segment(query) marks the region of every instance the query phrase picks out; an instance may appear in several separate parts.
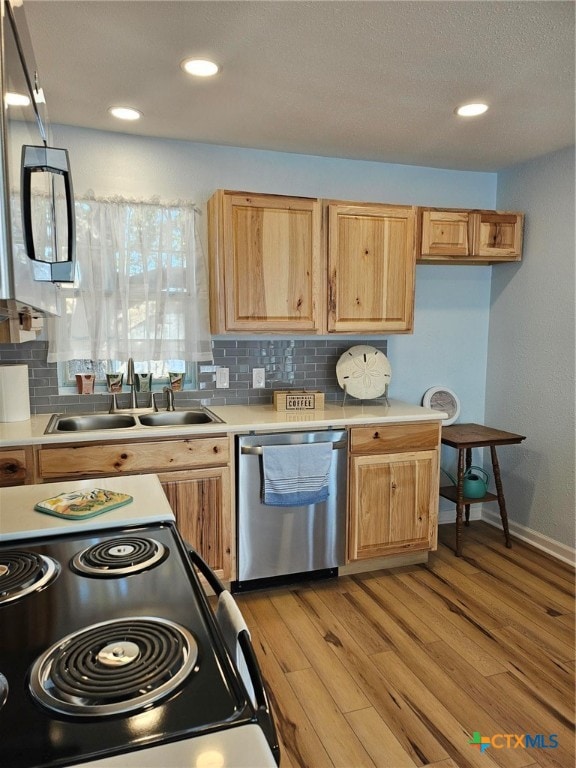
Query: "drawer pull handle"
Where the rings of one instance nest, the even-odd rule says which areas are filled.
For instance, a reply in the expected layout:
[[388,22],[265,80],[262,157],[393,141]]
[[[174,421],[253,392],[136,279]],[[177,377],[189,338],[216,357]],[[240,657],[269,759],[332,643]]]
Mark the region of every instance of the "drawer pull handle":
[[379,436],[379,432],[375,432],[373,436],[375,440],[376,439],[379,439],[380,435]]

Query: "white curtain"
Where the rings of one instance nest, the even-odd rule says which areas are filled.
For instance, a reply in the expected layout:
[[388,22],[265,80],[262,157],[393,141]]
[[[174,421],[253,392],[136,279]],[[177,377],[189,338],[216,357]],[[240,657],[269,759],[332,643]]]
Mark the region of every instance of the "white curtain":
[[108,360],[125,360],[130,357],[137,361],[164,360],[206,361],[212,359],[209,319],[208,273],[205,255],[200,242],[198,222],[199,212],[193,204],[162,204],[156,200],[143,202],[118,198],[102,199],[87,197],[76,201],[77,257],[76,283],[63,287],[62,317],[49,320],[49,362],[62,362],[73,359]]

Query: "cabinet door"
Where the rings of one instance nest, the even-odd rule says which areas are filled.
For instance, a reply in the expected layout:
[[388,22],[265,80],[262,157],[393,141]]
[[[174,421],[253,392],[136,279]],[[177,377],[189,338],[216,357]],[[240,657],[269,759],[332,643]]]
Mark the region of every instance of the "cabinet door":
[[222,580],[227,581],[232,579],[233,557],[233,530],[231,522],[230,485],[230,471],[228,467],[164,473],[158,475],[165,493],[175,515],[178,529],[184,540],[193,546],[213,569]]
[[409,207],[329,203],[328,207],[328,261],[329,267],[328,332],[368,333],[411,332],[413,324],[415,262],[414,242],[415,232],[415,210]]
[[521,261],[522,247],[523,214],[508,213],[493,211],[482,211],[474,214],[475,220],[475,232],[474,255],[491,262],[504,261]]
[[325,293],[321,255],[321,222],[319,201],[314,199],[221,192],[210,200],[211,288],[212,332],[235,331],[319,332],[322,328],[321,320],[324,304],[320,299]]
[[350,495],[348,545],[348,561],[359,560],[409,551],[436,549],[438,496],[437,477],[437,450],[368,456],[352,456],[350,464]]
[[447,257],[461,258],[470,256],[472,252],[473,226],[469,211],[432,211],[426,210],[422,212],[420,258],[425,257],[432,261],[436,257],[442,257],[443,261]]

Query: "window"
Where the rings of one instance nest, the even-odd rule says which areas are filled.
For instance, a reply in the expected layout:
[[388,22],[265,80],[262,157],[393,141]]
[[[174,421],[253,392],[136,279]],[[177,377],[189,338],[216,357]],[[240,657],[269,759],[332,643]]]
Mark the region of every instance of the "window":
[[167,380],[168,371],[186,372],[187,388],[194,382],[194,362],[213,360],[209,333],[207,265],[198,234],[198,210],[192,204],[127,201],[119,198],[104,200],[89,197],[76,201],[77,257],[76,282],[63,288],[62,317],[50,320],[48,362],[60,362],[64,383],[72,384],[77,372],[96,372],[98,379],[105,380],[105,373],[121,372],[130,356],[134,359],[136,372],[152,372],[155,381]]

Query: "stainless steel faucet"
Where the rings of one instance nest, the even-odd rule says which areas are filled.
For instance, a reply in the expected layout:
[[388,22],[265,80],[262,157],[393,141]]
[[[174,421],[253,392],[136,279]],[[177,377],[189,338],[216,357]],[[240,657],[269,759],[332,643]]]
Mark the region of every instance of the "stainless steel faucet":
[[166,400],[167,404],[166,411],[175,411],[174,394],[174,390],[170,387],[166,386],[163,390],[166,395]]
[[[175,411],[174,391],[171,387],[165,386],[162,393],[166,394],[166,411]],[[154,410],[158,412],[158,407],[156,399],[156,395],[162,394],[158,392],[153,392],[153,398]]]
[[126,383],[130,388],[130,409],[137,409],[136,386],[136,380],[134,372],[134,363],[133,358],[129,357],[127,365]]

